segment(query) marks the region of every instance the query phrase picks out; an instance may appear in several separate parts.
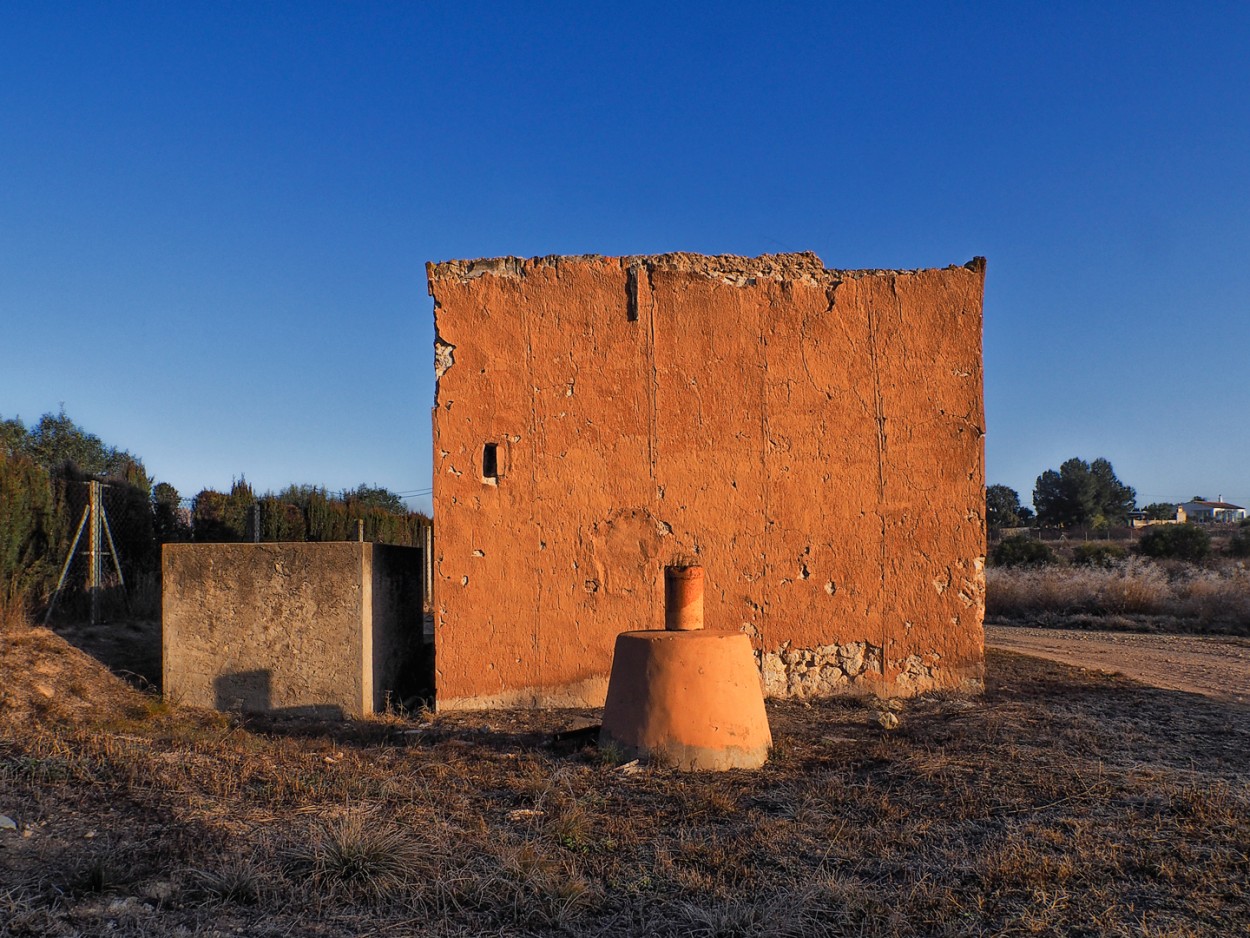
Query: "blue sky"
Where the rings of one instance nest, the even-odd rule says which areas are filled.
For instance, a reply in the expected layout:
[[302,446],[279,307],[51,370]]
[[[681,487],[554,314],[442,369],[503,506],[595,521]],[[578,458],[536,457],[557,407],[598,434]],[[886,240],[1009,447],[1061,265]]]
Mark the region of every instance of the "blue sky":
[[424,261],[503,254],[816,251],[829,267],[928,267],[988,257],[985,330],[988,480],[1017,487],[1027,503],[1036,475],[1071,456],[1108,458],[1144,502],[1219,495],[1250,507],[1250,315],[1250,4],[834,4],[68,3],[0,3],[0,415],[33,420],[62,404],[77,423],[143,458],[150,473],[188,495],[244,476],[259,490],[299,481],[338,489],[368,482],[411,493],[429,489],[433,309],[424,284]]

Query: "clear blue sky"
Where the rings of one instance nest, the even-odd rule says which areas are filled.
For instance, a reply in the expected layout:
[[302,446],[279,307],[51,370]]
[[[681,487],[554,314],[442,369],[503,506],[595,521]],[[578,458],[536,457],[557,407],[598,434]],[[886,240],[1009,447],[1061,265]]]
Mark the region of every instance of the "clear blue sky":
[[363,482],[411,493],[431,485],[432,324],[424,261],[505,254],[698,252],[747,254],[812,249],[831,267],[927,267],[989,257],[985,325],[988,480],[1017,487],[1027,503],[1037,474],[1071,456],[1107,457],[1144,502],[1207,494],[1250,506],[1250,4],[897,4],[9,3],[0,4],[0,415],[33,421],[62,404],[77,423],[142,458],[151,474],[190,495],[242,475],[262,491],[296,481],[343,489]]

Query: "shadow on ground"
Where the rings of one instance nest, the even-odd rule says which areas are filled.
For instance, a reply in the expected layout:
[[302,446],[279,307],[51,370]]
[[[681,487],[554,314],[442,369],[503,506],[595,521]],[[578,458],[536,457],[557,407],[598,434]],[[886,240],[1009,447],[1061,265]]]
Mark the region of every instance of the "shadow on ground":
[[161,627],[158,620],[126,619],[92,624],[84,622],[52,622],[50,628],[70,644],[104,664],[111,671],[140,689],[159,693],[161,689]]

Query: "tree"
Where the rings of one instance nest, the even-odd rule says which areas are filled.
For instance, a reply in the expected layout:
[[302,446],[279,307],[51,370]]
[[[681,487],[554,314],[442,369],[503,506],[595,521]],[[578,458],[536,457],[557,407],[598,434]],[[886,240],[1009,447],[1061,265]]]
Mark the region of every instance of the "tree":
[[407,510],[399,496],[383,487],[375,487],[362,484],[355,489],[343,492],[343,500],[350,505],[379,508],[397,514],[405,514]]
[[140,460],[128,452],[103,443],[99,437],[77,426],[62,408],[57,414],[45,413],[35,425],[28,429],[18,419],[0,421],[0,448],[13,454],[24,453],[55,477],[65,477],[67,466],[72,466],[87,476],[121,479],[148,493],[152,484]]
[[5,455],[13,457],[27,453],[28,446],[28,432],[20,419],[16,418],[0,419],[0,455]]
[[1005,485],[997,484],[986,487],[986,517],[987,527],[991,530],[1018,527],[1028,522],[1033,516],[1032,510],[1020,505],[1018,492]]
[[1175,520],[1177,515],[1177,505],[1174,503],[1162,503],[1156,502],[1145,506],[1143,510],[1148,520]]
[[1096,520],[1100,518],[1107,524],[1127,524],[1129,513],[1136,509],[1136,493],[1134,488],[1123,483],[1117,478],[1110,462],[1104,458],[1097,458],[1090,465],[1090,471],[1095,481],[1095,496],[1097,509]]
[[1136,490],[1118,480],[1110,462],[1099,457],[1092,464],[1078,458],[1073,458],[1064,462],[1058,471],[1046,470],[1036,481],[1033,498],[1040,522],[1046,525],[1064,527],[1098,524],[1124,523],[1135,505]]
[[203,490],[195,496],[192,509],[192,532],[195,542],[238,542],[248,539],[248,518],[256,503],[256,498],[251,487],[243,477],[233,482],[230,493],[226,494],[210,489]]
[[151,499],[152,505],[154,532],[159,543],[189,540],[190,532],[179,513],[181,499],[178,490],[169,483],[161,482],[153,487]]
[[9,454],[0,449],[0,607],[24,597],[28,588],[39,585],[40,578],[53,573],[50,555],[50,546],[53,536],[55,501],[48,473],[26,456]]

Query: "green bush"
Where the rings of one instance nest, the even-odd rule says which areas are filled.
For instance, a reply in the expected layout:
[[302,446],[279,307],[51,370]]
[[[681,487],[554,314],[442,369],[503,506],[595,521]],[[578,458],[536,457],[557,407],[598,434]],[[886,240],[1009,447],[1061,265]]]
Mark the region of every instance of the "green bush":
[[1055,563],[1057,559],[1053,550],[1043,542],[1023,537],[1004,538],[990,553],[990,562],[996,566],[1012,567],[1017,566],[1039,566]]
[[1139,551],[1146,556],[1156,558],[1168,558],[1195,561],[1205,558],[1210,553],[1210,535],[1205,529],[1192,524],[1165,524],[1151,526],[1143,534],[1139,542]]
[[1073,562],[1078,565],[1089,566],[1108,567],[1127,557],[1127,552],[1124,548],[1114,544],[1100,543],[1083,543],[1076,546],[1073,551]]
[[46,471],[25,456],[10,456],[0,449],[0,601],[9,602],[26,597],[28,593],[45,591],[55,574],[53,554],[55,518],[55,502],[51,481]]
[[1240,557],[1250,557],[1250,527],[1242,527],[1236,532],[1231,537],[1228,544],[1228,553],[1233,556]]

